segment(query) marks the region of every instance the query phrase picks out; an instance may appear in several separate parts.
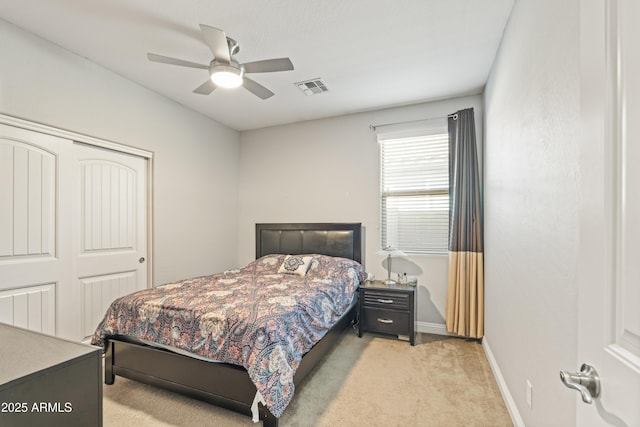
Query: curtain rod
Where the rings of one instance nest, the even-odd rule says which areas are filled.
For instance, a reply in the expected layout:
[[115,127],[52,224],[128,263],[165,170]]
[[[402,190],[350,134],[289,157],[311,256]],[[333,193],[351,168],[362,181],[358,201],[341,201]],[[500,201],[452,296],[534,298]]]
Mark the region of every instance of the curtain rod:
[[455,120],[457,120],[458,113],[454,113],[445,116],[441,116],[422,119],[413,120],[401,122],[392,123],[388,123],[376,125],[369,125],[370,129],[375,131],[377,127],[383,127],[387,126],[405,124],[414,123],[433,120],[440,119],[448,118],[452,118]]

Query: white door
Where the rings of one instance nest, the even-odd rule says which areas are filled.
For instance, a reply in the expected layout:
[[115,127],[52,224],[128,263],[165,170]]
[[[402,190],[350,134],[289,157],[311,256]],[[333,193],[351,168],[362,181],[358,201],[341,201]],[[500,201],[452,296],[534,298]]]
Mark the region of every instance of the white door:
[[601,395],[586,405],[578,394],[577,426],[640,426],[640,109],[640,3],[636,0],[581,0],[581,78],[583,126],[581,164],[581,202],[579,296],[578,361],[594,366],[599,375]]
[[91,335],[112,299],[147,286],[147,187],[146,160],[141,157],[81,144],[65,139],[0,124],[0,321],[75,340],[81,340]]
[[77,203],[74,242],[75,284],[74,289],[79,289],[79,305],[82,318],[80,323],[82,330],[73,334],[83,339],[92,335],[110,303],[118,297],[147,287],[147,247],[146,162],[143,158],[109,150],[76,144],[74,151],[74,177]]
[[60,169],[69,166],[65,162],[73,147],[73,141],[28,131],[0,124],[0,322],[6,323],[50,334],[56,334],[56,311],[57,291],[61,285],[68,282],[68,275],[71,270],[71,241],[60,235],[59,230],[69,229],[72,223],[70,215],[59,212],[58,207],[70,205],[71,200],[64,190],[72,184],[69,174],[59,174]]

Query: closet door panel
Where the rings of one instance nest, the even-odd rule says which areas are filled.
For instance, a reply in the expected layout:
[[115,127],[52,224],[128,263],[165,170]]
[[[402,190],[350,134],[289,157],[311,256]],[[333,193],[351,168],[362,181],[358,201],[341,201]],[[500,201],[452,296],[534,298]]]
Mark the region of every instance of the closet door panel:
[[17,257],[29,255],[54,255],[56,202],[55,197],[55,187],[57,178],[56,163],[56,154],[45,151],[32,143],[5,137],[0,137],[0,179],[3,184],[0,192],[0,257]]

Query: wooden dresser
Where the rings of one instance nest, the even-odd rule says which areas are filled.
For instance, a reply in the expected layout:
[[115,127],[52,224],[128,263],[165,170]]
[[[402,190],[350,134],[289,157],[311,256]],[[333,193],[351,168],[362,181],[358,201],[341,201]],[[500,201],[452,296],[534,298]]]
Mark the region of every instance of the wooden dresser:
[[102,404],[101,349],[80,343],[65,340],[0,323],[0,425],[4,427],[25,426],[102,426]]

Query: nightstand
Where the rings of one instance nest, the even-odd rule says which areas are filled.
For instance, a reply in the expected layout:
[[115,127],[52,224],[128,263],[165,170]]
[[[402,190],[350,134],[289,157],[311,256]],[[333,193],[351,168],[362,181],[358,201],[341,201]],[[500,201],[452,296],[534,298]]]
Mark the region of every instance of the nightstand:
[[416,303],[415,292],[416,286],[407,286],[402,284],[388,285],[381,281],[366,281],[359,286],[359,313],[360,317],[358,333],[359,337],[366,331],[395,335],[408,335],[411,346],[415,345],[415,309]]

